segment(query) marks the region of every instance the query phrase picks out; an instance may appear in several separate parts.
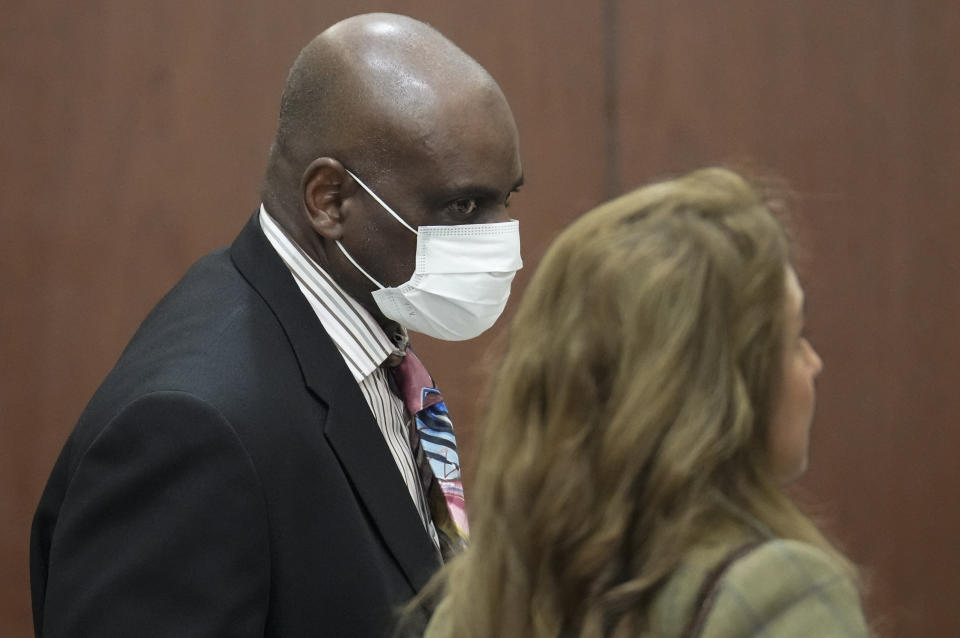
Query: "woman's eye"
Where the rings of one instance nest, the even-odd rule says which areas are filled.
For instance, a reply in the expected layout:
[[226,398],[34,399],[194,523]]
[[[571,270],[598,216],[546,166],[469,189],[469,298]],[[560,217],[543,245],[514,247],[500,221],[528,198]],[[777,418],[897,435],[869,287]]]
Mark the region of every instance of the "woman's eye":
[[468,198],[454,201],[448,207],[449,212],[455,216],[461,218],[466,218],[476,212],[479,207],[477,200]]

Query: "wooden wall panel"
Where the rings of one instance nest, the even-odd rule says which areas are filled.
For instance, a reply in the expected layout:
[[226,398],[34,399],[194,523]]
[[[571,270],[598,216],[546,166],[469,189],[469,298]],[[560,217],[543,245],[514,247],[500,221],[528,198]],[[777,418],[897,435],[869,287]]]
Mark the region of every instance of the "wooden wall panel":
[[797,194],[795,215],[801,242],[800,264],[808,295],[811,335],[827,366],[819,384],[820,406],[814,432],[812,470],[800,486],[871,580],[871,608],[879,631],[885,636],[954,635],[960,628],[960,613],[951,596],[960,591],[960,508],[958,504],[960,431],[952,425],[960,411],[960,339],[956,333],[960,317],[960,202],[955,183],[960,170],[960,59],[954,51],[960,38],[960,13],[954,3],[842,2],[819,0],[802,3],[737,0],[722,3],[694,2],[619,2],[621,179],[627,185],[706,164],[725,161],[770,170],[788,180]]
[[[93,0],[83,3],[4,2],[0,12],[0,293],[0,601],[0,635],[30,635],[26,548],[29,520],[56,454],[86,401],[148,309],[199,255],[230,241],[254,207],[286,68],[301,46],[322,28],[352,13],[377,9],[405,12],[435,24],[487,67],[504,88],[519,122],[528,185],[516,200],[527,266],[517,281],[521,290],[550,239],[572,217],[620,190],[655,177],[719,161],[743,162],[781,174],[795,187],[806,255],[803,264],[814,338],[826,361],[811,473],[803,483],[850,552],[873,576],[873,601],[885,636],[950,635],[960,624],[948,594],[960,591],[956,539],[960,534],[960,513],[956,504],[958,431],[949,424],[958,410],[960,289],[958,196],[951,183],[960,168],[960,60],[953,51],[960,36],[960,13],[946,0],[921,3],[733,0],[631,1],[624,0],[438,3],[420,0],[378,2],[213,0],[204,3]],[[503,332],[503,324],[490,335],[460,345],[417,339],[419,350],[444,388],[469,459],[481,391]]]
[[[286,70],[297,52],[316,33],[345,16],[369,10],[401,11],[435,24],[489,69],[505,90],[520,124],[528,187],[515,201],[528,266],[519,279],[522,286],[556,227],[602,198],[602,142],[591,130],[601,117],[603,79],[593,68],[603,43],[599,8],[572,2],[516,3],[499,0],[443,4],[420,0],[386,2],[221,0],[199,3],[92,0],[82,3],[5,2],[0,13],[0,176],[0,280],[4,301],[0,309],[0,599],[0,636],[30,636],[27,548],[30,519],[54,459],[80,411],[145,314],[196,258],[232,239],[258,203],[258,189]],[[495,334],[473,343],[447,345],[423,339],[416,343],[445,390],[469,457],[479,387],[485,385],[485,352],[497,338]]]

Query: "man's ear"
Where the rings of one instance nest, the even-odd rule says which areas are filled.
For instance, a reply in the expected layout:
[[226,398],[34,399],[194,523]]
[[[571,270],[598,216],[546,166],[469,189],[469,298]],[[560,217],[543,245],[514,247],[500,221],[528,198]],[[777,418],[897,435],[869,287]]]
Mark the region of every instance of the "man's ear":
[[337,160],[327,157],[314,159],[304,172],[301,183],[301,191],[303,195],[303,206],[313,231],[330,240],[339,240],[342,236],[345,217],[342,206],[343,200],[342,190],[346,174],[344,167]]

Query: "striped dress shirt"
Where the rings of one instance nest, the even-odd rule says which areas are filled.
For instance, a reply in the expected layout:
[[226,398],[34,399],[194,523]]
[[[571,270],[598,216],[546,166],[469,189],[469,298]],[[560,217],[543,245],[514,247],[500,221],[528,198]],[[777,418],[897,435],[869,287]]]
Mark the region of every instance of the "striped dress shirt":
[[439,539],[429,512],[429,506],[418,476],[409,441],[410,418],[402,401],[391,389],[383,364],[390,355],[397,353],[404,344],[394,344],[369,312],[350,296],[308,255],[287,235],[261,204],[259,220],[266,237],[289,269],[300,289],[339,351],[368,404],[414,503],[434,544],[439,548]]

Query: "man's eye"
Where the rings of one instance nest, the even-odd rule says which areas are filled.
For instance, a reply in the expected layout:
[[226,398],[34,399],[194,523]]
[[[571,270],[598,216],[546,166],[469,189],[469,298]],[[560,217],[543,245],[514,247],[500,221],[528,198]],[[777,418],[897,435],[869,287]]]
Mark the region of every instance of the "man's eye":
[[466,218],[476,212],[479,207],[477,200],[468,198],[457,200],[448,205],[448,211],[453,215],[459,218]]

